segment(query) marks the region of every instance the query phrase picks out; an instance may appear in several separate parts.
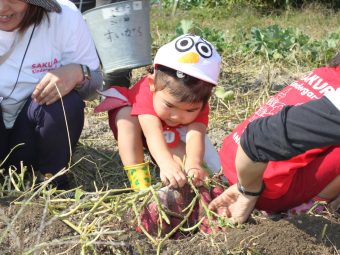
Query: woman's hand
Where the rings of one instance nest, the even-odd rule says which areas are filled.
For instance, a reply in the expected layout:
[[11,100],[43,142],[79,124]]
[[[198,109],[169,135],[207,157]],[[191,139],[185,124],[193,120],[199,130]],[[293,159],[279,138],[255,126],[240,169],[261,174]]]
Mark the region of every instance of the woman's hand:
[[80,64],[69,64],[48,72],[41,80],[37,85],[35,89],[32,94],[32,99],[36,101],[39,104],[44,104],[48,105],[54,103],[62,97],[66,95],[78,84],[83,80],[83,75]]
[[231,219],[234,223],[244,223],[249,217],[255,206],[258,197],[254,196],[247,196],[242,194],[238,191],[237,184],[231,186],[209,204],[209,209],[216,212],[218,215],[227,217]]

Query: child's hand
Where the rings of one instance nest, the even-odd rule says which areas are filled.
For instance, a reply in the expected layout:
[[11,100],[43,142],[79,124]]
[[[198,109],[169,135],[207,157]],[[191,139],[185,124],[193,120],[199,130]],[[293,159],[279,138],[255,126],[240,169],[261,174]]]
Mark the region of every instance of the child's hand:
[[196,186],[202,186],[204,182],[204,180],[206,180],[208,176],[207,172],[199,165],[193,166],[188,166],[186,163],[186,168],[185,172],[187,173],[187,176],[192,177],[193,183]]
[[182,168],[180,164],[173,160],[165,162],[161,164],[159,164],[160,170],[160,177],[164,185],[175,188],[183,187],[184,185],[187,181],[185,174],[182,170]]

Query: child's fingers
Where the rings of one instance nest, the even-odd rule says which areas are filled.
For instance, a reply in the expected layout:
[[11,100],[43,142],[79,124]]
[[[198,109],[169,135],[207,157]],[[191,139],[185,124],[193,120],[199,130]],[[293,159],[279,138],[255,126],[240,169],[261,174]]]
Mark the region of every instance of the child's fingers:
[[197,179],[193,179],[193,184],[197,187],[203,186],[203,182],[204,183],[200,178],[195,178]]
[[207,176],[203,177],[199,175],[197,176],[194,178],[193,177],[193,182],[196,187],[198,187],[203,186],[204,182],[205,181],[207,177],[205,177]]
[[173,176],[173,181],[170,183],[171,187],[176,188],[180,188],[184,186],[186,184],[187,180],[184,174],[183,173],[179,173],[179,174]]
[[164,179],[161,178],[162,184],[163,182],[164,186],[166,186],[170,185],[170,181],[166,178],[162,178]]
[[178,173],[180,174],[170,175],[166,176],[168,175],[161,176],[162,183],[166,186],[173,187],[171,188],[176,188],[183,187],[187,181],[187,180],[184,174],[182,173]]
[[189,169],[189,171],[187,173],[188,176],[192,178],[193,184],[198,187],[203,185],[205,180],[206,180],[208,176],[204,173],[206,172],[199,170],[201,169],[191,168],[193,169]]
[[201,186],[203,185],[203,181],[200,175],[198,175],[200,174],[196,172],[192,172],[189,174],[187,175],[192,178],[193,183],[196,187]]

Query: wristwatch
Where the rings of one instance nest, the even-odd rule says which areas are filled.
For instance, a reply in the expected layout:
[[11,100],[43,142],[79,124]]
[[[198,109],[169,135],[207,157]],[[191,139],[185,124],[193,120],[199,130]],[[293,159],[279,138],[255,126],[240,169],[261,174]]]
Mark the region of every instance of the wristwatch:
[[260,196],[265,188],[265,185],[263,181],[262,184],[261,188],[258,192],[254,192],[246,191],[244,187],[239,183],[241,182],[238,182],[237,185],[238,190],[241,194],[251,196]]
[[81,82],[75,86],[76,91],[77,90],[80,89],[84,86],[85,82],[91,79],[91,73],[90,68],[86,65],[84,65],[80,64],[80,66],[82,70],[83,75],[83,79],[82,82]]
[[86,80],[90,80],[91,78],[91,73],[90,68],[86,65],[81,65],[83,76],[84,77],[83,82]]

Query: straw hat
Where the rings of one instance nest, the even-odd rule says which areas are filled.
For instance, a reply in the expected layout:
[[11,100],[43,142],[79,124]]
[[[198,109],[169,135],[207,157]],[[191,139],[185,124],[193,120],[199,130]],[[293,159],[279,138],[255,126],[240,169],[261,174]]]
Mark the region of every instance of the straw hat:
[[57,1],[58,0],[25,0],[26,2],[30,4],[39,6],[49,11],[60,13],[61,11],[61,7]]

